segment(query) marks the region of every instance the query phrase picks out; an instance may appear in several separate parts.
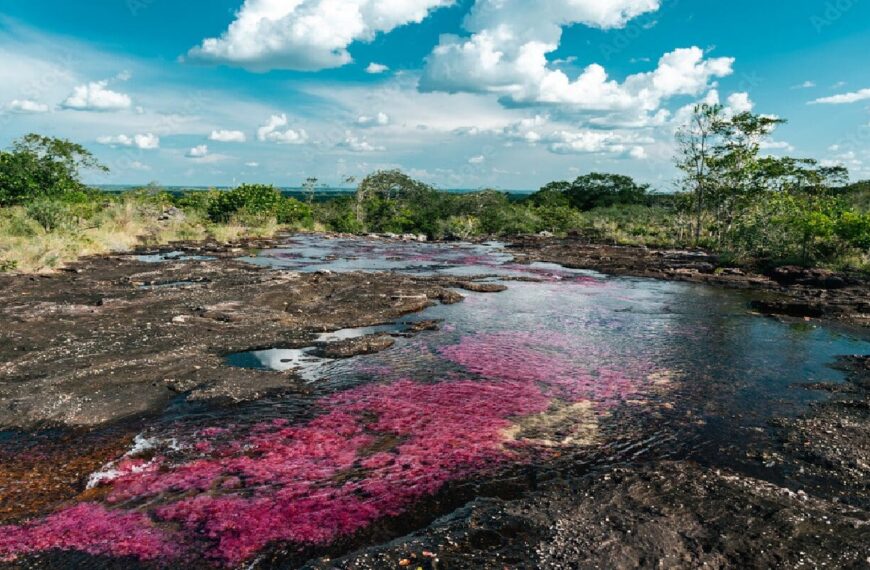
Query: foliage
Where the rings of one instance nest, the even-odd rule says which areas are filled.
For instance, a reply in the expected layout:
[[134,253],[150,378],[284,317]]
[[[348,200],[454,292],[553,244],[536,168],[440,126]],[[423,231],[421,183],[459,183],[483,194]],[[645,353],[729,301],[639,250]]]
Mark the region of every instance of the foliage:
[[89,151],[82,146],[64,139],[48,137],[35,134],[29,134],[14,142],[9,151],[0,151],[0,206],[8,206],[26,203],[39,198],[58,198],[65,194],[84,191],[85,187],[80,180],[80,171],[87,169],[109,171]]
[[221,192],[212,195],[207,207],[208,217],[215,222],[227,222],[233,215],[242,210],[252,214],[274,214],[278,209],[283,198],[279,190],[272,185],[250,184],[244,184],[232,190]]
[[550,183],[529,198],[530,202],[537,206],[569,206],[581,211],[587,211],[600,207],[608,207],[618,205],[645,204],[649,186],[637,184],[631,177],[615,174],[591,173],[577,178],[571,183],[564,181]]

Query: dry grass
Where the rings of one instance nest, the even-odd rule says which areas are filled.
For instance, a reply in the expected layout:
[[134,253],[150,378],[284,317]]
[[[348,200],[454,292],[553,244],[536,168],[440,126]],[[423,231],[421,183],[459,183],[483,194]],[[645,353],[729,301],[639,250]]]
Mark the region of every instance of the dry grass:
[[194,215],[167,220],[159,220],[160,208],[151,204],[137,202],[133,199],[111,203],[88,220],[72,221],[48,232],[28,215],[24,208],[17,207],[0,210],[0,271],[13,271],[23,273],[42,273],[54,271],[81,257],[129,250],[142,245],[159,245],[177,241],[202,240],[210,237],[222,243],[233,242],[245,237],[267,237],[273,235],[281,228],[273,218],[258,220],[232,220],[227,224],[213,224]]

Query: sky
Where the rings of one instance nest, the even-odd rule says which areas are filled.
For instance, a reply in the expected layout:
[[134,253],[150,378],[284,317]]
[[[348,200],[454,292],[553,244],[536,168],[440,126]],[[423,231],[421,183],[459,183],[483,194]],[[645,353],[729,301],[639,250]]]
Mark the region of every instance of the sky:
[[764,153],[812,158],[848,167],[854,180],[870,178],[870,2],[857,0],[191,0],[182,3],[168,0],[0,0],[0,148],[29,132],[67,138],[83,144],[111,169],[109,174],[87,173],[86,180],[95,184],[232,185],[250,181],[297,187],[309,176],[333,186],[379,169],[398,168],[437,187],[526,190],[593,171],[628,174],[665,192],[674,188],[674,134],[697,102],[721,102],[731,113],[749,110],[788,119],[764,145]]

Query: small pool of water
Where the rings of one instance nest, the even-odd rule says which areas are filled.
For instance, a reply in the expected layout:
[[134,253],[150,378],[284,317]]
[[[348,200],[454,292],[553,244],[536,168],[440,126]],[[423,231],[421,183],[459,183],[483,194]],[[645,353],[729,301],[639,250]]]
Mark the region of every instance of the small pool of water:
[[377,334],[388,334],[401,335],[407,331],[413,321],[403,321],[390,324],[343,329],[319,334],[315,339],[312,346],[300,348],[277,348],[240,352],[227,355],[224,360],[228,365],[236,367],[281,372],[292,371],[301,378],[309,382],[314,382],[331,373],[330,364],[337,362],[333,359],[320,357],[314,354],[319,345],[349,340]]
[[138,255],[136,256],[136,260],[147,263],[161,263],[173,261],[209,261],[217,259],[212,256],[190,255],[180,251],[172,251],[172,252]]

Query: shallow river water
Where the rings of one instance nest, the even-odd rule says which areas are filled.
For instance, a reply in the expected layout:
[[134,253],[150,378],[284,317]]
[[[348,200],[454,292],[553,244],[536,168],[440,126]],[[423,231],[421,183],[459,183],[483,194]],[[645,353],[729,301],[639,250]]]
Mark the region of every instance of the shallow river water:
[[[607,276],[545,264],[517,265],[498,244],[454,245],[295,237],[280,249],[263,251],[249,262],[297,271],[403,271],[417,274],[484,275],[509,287],[498,294],[468,293],[463,303],[436,306],[400,322],[361,331],[338,332],[321,340],[328,341],[371,332],[397,332],[397,344],[382,353],[335,361],[317,358],[302,351],[267,350],[228,356],[226,365],[298,371],[311,388],[309,396],[275,396],[225,409],[179,402],[162,417],[151,420],[126,454],[89,477],[94,500],[66,507],[24,526],[0,527],[0,558],[56,548],[171,565],[194,560],[225,567],[241,566],[273,548],[325,547],[413,511],[423,501],[433,509],[429,521],[441,514],[430,498],[449,495],[451,487],[470,481],[493,480],[518,467],[532,469],[565,456],[602,467],[643,456],[682,457],[749,470],[764,470],[740,453],[767,433],[771,417],[800,413],[819,393],[792,387],[794,383],[843,379],[830,365],[837,355],[870,352],[867,341],[820,326],[783,322],[749,313],[746,298],[735,292],[688,284]],[[441,318],[440,330],[402,336],[409,322]]]

